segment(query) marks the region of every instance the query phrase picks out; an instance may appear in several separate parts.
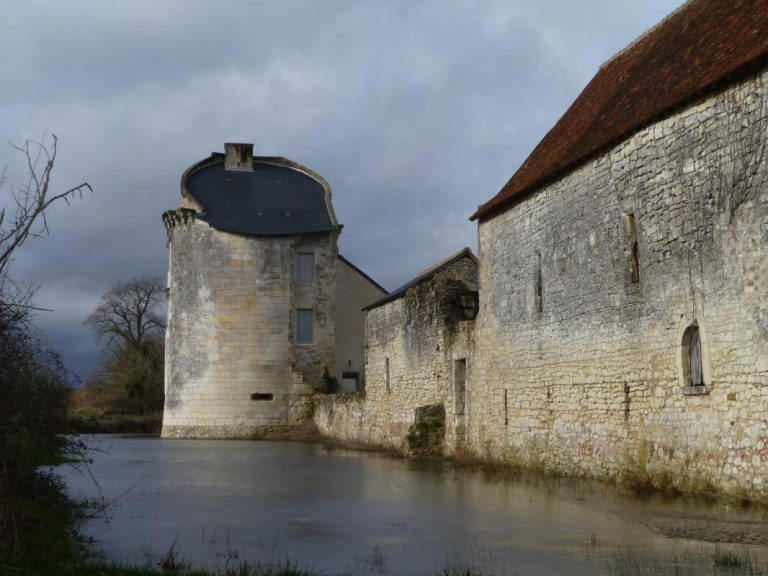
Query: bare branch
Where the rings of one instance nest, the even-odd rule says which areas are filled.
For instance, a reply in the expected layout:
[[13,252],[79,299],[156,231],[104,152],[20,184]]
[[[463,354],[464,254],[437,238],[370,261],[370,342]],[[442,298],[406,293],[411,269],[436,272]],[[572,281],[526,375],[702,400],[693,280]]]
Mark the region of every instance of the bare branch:
[[[14,213],[10,218],[12,223],[7,223],[8,215],[6,206],[0,212],[0,274],[4,273],[12,260],[14,252],[28,239],[40,237],[47,234],[49,230],[47,216],[47,210],[55,203],[61,200],[68,202],[77,195],[81,198],[85,190],[93,192],[91,186],[86,182],[57,194],[49,194],[50,183],[57,152],[57,137],[52,134],[50,146],[45,144],[46,134],[40,142],[27,140],[23,146],[11,146],[24,154],[28,173],[28,183],[24,186],[12,187],[11,192]],[[6,183],[5,171],[0,180],[0,186]]]
[[116,352],[131,344],[142,344],[148,337],[161,334],[165,327],[164,314],[162,309],[164,286],[161,280],[155,277],[141,277],[125,282],[119,282],[103,295],[102,300],[85,321],[86,325],[90,326],[97,338],[112,352]]

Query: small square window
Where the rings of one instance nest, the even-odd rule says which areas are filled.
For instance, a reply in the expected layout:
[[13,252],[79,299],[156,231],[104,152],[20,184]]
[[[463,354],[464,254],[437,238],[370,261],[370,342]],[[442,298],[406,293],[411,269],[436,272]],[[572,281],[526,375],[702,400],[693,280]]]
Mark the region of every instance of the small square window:
[[300,282],[310,283],[315,281],[315,270],[314,253],[309,253],[299,252],[297,255],[297,280]]
[[342,392],[348,393],[357,391],[359,384],[359,372],[342,372],[342,377],[341,386]]
[[299,343],[313,343],[313,319],[314,313],[313,309],[297,309],[297,319],[296,342]]

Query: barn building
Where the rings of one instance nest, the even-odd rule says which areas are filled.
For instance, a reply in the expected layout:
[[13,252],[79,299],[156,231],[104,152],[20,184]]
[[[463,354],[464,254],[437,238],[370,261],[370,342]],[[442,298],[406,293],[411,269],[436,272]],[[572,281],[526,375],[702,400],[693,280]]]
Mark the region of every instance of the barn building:
[[[479,310],[473,326],[466,324],[466,358],[454,357],[454,397],[443,400],[447,412],[460,404],[465,428],[462,448],[484,458],[518,462],[567,474],[619,477],[634,473],[671,489],[710,485],[756,493],[768,489],[768,76],[768,0],[691,0],[601,66],[594,78],[498,194],[480,207],[471,218],[478,223]],[[370,427],[355,428],[356,413],[345,414],[349,402],[316,412],[316,420],[325,433],[387,444],[397,443],[388,429],[370,439]],[[387,351],[391,344],[383,337],[369,340],[370,390],[388,390]],[[424,357],[408,360],[413,366],[437,365],[446,353],[435,346],[409,350]],[[389,392],[380,395],[369,411],[402,409]],[[400,394],[418,398],[428,380],[416,379]],[[417,410],[395,416],[415,422]],[[382,312],[374,309],[367,313],[379,323]]]
[[472,216],[479,224],[480,307],[475,328],[469,442],[478,450],[529,458],[565,472],[620,476],[633,468],[652,477],[671,478],[679,487],[702,478],[724,486],[763,489],[768,481],[768,198],[766,151],[768,128],[768,2],[761,0],[691,0],[602,66],[594,78],[499,193]]

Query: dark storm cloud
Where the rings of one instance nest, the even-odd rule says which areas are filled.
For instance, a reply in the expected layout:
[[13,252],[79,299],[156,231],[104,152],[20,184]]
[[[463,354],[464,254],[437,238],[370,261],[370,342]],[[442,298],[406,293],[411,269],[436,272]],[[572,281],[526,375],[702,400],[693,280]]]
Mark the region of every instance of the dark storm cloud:
[[[61,189],[88,180],[96,192],[71,206],[57,206],[51,218],[52,237],[28,244],[12,271],[39,284],[38,303],[56,311],[39,316],[40,325],[78,370],[88,371],[96,349],[82,322],[103,292],[117,280],[144,274],[165,275],[166,249],[160,213],[177,206],[179,179],[184,169],[229,141],[254,141],[256,154],[287,156],[319,172],[332,184],[336,211],[345,228],[340,241],[340,251],[390,289],[396,287],[423,268],[466,245],[476,247],[476,227],[467,220],[477,205],[493,196],[582,89],[600,63],[675,8],[680,0],[548,2],[391,1],[177,2],[8,2],[0,26],[1,111],[0,130],[5,140],[17,143],[51,130],[61,138],[54,183]],[[21,176],[17,155],[7,146],[0,157],[14,179]]]

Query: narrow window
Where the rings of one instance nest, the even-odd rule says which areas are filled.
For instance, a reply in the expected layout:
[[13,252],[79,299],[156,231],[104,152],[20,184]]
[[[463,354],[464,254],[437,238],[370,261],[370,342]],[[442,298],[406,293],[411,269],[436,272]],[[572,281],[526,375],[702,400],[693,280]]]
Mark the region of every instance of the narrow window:
[[454,360],[454,412],[456,416],[465,415],[466,397],[466,359]]
[[273,394],[271,393],[260,393],[256,392],[258,393],[252,393],[251,396],[251,400],[258,401],[272,401],[273,399]]
[[698,326],[694,323],[685,330],[683,337],[682,347],[683,363],[683,374],[686,386],[704,386],[704,382],[703,369],[700,334]]
[[539,313],[543,311],[543,298],[541,253],[536,251],[534,258],[534,279],[535,287],[534,285],[535,310]]
[[313,309],[297,309],[297,322],[296,339],[297,343],[313,343],[313,319],[314,313]]
[[690,368],[691,384],[699,386],[704,385],[700,334],[699,329],[695,328],[692,334],[689,352],[690,356]]
[[630,389],[629,385],[626,381],[623,386],[624,396],[624,415],[625,421],[629,419],[631,398],[630,397]]
[[637,233],[635,218],[633,213],[624,214],[623,223],[628,245],[629,255],[629,271],[630,283],[635,283],[639,282],[638,244]]
[[315,281],[315,270],[314,253],[300,252],[297,255],[297,278],[298,282],[310,283]]
[[504,423],[506,427],[508,424],[508,392],[505,388],[504,393],[504,398],[503,396],[504,404]]
[[386,390],[390,392],[390,361],[389,357],[385,357],[385,378]]

